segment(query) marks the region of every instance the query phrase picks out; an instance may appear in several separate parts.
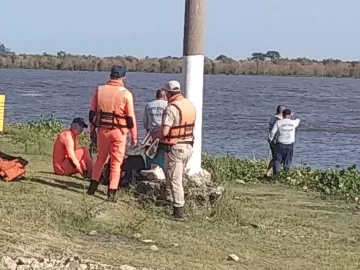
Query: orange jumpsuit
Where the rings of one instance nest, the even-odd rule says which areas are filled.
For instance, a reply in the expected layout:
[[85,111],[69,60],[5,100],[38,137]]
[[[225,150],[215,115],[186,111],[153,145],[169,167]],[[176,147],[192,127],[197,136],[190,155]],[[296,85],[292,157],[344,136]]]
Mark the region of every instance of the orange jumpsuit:
[[[101,176],[104,165],[110,154],[110,165],[109,190],[117,190],[120,184],[121,166],[125,156],[126,144],[128,131],[130,130],[132,139],[137,141],[137,128],[132,94],[119,80],[109,80],[105,85],[97,88],[94,92],[91,101],[90,110],[96,113],[90,124],[90,129],[98,128],[97,133],[97,146],[98,152],[92,175],[92,179],[98,182]],[[127,124],[127,120],[132,117],[132,127]]]
[[85,170],[91,176],[93,168],[93,161],[90,154],[89,150],[85,147],[77,148],[77,137],[71,129],[69,129],[61,132],[58,136],[54,144],[53,151],[53,169],[56,175],[65,175],[69,176],[78,173],[83,174]]

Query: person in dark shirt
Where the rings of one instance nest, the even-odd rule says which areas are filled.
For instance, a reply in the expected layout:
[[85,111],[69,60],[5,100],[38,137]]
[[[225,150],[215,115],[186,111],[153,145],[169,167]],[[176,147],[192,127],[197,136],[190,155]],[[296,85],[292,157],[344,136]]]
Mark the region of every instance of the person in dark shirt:
[[[282,112],[287,108],[283,105],[278,105],[276,109],[276,114],[271,117],[269,121],[269,134],[277,121],[283,118]],[[272,158],[269,163],[268,166],[265,176],[270,177],[273,170],[274,158],[274,149],[276,142],[277,138],[276,134],[274,138],[271,142],[268,138],[268,142],[270,147]]]

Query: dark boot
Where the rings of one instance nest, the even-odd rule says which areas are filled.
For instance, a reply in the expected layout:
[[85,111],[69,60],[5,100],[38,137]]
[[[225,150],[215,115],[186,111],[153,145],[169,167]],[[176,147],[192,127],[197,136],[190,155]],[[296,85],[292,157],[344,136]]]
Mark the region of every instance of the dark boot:
[[92,180],[90,181],[90,185],[87,192],[88,195],[94,195],[94,194],[96,191],[98,187],[99,183],[98,181]]
[[174,207],[173,210],[172,219],[178,221],[185,221],[184,212],[184,207]]
[[111,190],[113,189],[108,189],[108,196],[107,201],[110,202],[116,203],[117,201],[117,195],[116,197],[117,190],[115,189]]

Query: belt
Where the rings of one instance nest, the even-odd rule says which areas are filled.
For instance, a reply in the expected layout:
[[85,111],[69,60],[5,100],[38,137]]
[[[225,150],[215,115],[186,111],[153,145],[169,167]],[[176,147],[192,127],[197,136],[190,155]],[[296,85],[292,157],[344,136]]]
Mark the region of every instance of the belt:
[[[177,142],[177,144],[186,144],[193,145],[193,142],[191,141],[185,141],[183,142]],[[159,143],[161,145],[165,145],[166,146],[168,145],[172,146],[173,144]],[[175,143],[174,145],[176,145]]]

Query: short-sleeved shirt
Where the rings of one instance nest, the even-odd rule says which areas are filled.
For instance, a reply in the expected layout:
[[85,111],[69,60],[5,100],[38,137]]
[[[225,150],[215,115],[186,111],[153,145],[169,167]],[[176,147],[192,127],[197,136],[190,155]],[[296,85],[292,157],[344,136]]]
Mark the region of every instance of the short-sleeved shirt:
[[143,118],[143,124],[145,129],[148,130],[152,131],[160,127],[161,125],[163,112],[167,105],[168,105],[167,101],[163,100],[155,100],[150,102],[149,102],[145,108]]

